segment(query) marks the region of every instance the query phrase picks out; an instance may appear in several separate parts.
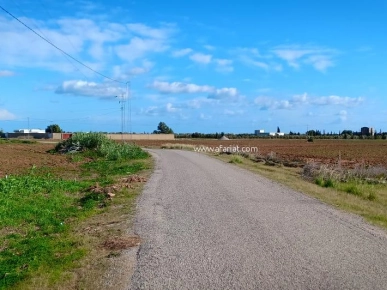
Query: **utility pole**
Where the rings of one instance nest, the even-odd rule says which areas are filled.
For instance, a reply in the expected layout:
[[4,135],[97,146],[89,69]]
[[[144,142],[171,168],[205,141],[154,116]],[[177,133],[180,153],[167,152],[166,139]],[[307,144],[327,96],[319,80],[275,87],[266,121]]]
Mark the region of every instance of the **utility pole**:
[[126,98],[129,102],[129,131],[130,139],[132,139],[132,129],[131,112],[131,97],[129,95],[129,89],[130,81],[127,81],[126,84]]
[[29,122],[30,118],[28,116],[28,126],[27,139],[29,140],[30,126],[30,120]]
[[[124,138],[123,137],[125,125],[125,100],[123,95],[122,94],[121,99],[119,102],[121,105],[120,110],[121,108],[121,140],[123,141]],[[119,98],[117,95],[116,98]]]

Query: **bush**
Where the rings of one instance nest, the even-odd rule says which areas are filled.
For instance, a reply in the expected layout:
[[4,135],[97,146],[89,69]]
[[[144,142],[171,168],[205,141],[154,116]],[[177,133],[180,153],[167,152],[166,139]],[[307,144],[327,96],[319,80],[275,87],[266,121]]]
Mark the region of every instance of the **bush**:
[[67,153],[71,153],[85,151],[89,151],[90,157],[94,154],[98,157],[104,158],[110,161],[123,160],[140,159],[145,158],[149,156],[149,154],[141,149],[139,146],[132,144],[126,144],[118,143],[114,141],[109,139],[104,135],[100,133],[76,133],[70,138],[57,144],[55,148],[55,152]]

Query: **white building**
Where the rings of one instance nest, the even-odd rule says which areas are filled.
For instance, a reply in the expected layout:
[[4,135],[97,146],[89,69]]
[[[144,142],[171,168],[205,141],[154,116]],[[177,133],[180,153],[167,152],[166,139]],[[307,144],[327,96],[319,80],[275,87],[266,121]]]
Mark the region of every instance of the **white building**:
[[26,133],[24,134],[33,133],[44,133],[42,134],[46,133],[45,130],[37,129],[17,129],[19,130],[14,130],[15,133]]

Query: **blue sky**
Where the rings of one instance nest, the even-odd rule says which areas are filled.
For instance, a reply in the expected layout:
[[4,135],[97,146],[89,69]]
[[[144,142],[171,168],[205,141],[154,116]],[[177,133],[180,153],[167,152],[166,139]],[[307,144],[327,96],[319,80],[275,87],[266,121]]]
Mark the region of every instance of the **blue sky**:
[[[305,132],[307,128],[337,132],[344,129],[359,130],[363,126],[373,127],[377,130],[387,131],[387,34],[387,1],[371,1],[265,1],[232,0],[160,1],[151,0],[121,1],[96,1],[0,0],[0,5],[47,39],[84,64],[118,82],[114,82],[91,71],[58,51],[0,9],[0,128],[7,131],[24,128],[45,128],[50,124],[58,124],[66,131],[121,131],[121,100],[125,100],[125,131],[152,132],[160,121],[167,123],[175,132],[253,132],[256,128],[274,132],[278,125],[282,132],[296,131]],[[126,97],[126,84],[130,82],[129,101]]]

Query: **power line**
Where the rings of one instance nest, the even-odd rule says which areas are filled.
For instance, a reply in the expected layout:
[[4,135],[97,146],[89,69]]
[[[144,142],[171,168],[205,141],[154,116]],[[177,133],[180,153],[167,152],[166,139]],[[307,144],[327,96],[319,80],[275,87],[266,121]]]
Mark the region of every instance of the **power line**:
[[88,69],[101,76],[114,82],[121,83],[119,84],[124,84],[126,83],[109,77],[95,70],[89,66],[80,61],[69,54],[57,46],[49,40],[37,32],[15,16],[3,7],[0,4],[0,7],[3,11],[9,15],[28,29],[36,35],[42,39],[61,52],[70,58]]

